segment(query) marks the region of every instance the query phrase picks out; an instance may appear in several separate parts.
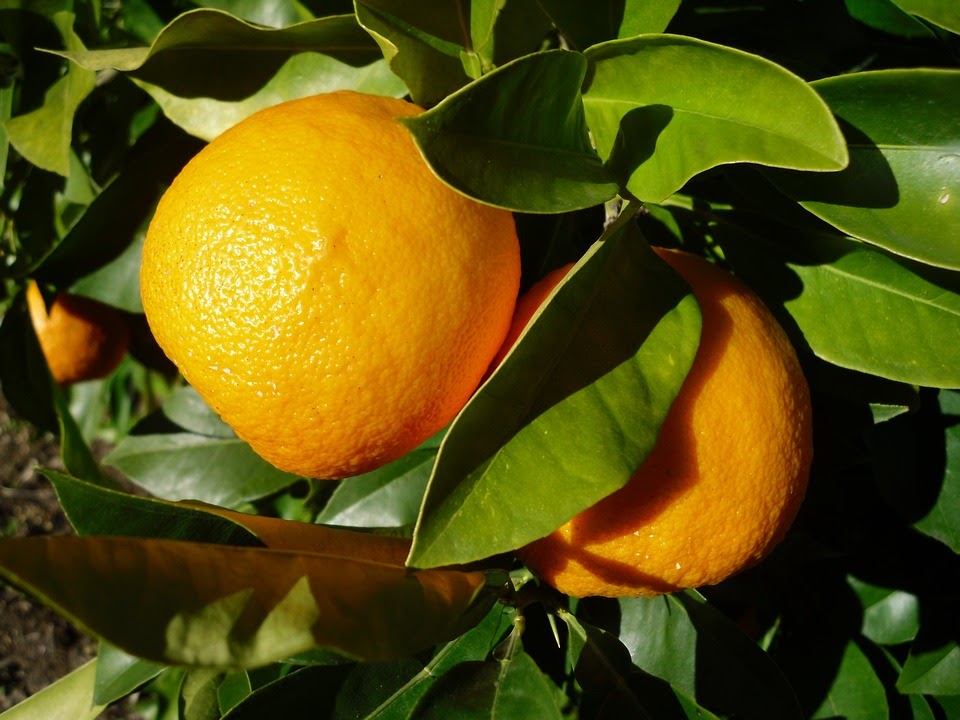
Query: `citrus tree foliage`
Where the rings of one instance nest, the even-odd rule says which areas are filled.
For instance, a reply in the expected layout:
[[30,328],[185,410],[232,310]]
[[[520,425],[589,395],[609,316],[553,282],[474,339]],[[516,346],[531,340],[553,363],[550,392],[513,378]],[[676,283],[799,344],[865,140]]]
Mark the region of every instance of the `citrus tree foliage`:
[[[61,437],[63,470],[45,469],[77,537],[0,538],[0,577],[53,607],[101,641],[98,658],[7,713],[13,719],[96,717],[105,706],[141,688],[163,718],[759,718],[960,718],[960,17],[956,0],[761,0],[747,4],[705,0],[218,1],[0,0],[0,198],[2,205],[0,384],[19,415]],[[342,88],[408,98],[428,111],[404,122],[432,170],[457,191],[516,213],[526,287],[560,264],[578,262],[512,352],[446,431],[387,467],[337,483],[290,476],[263,462],[171,371],[143,324],[137,273],[145,229],[162,190],[203,143],[253,112],[281,101]],[[623,485],[649,452],[696,351],[701,317],[689,289],[656,261],[647,244],[679,246],[706,255],[740,275],[775,312],[797,348],[815,400],[815,460],[808,499],[786,541],[761,565],[718,586],[651,599],[571,599],[538,584],[511,553]],[[51,382],[25,311],[24,290],[29,279],[100,300],[128,312],[135,333],[130,356],[111,378],[63,389]],[[102,461],[90,448],[98,437],[114,444]],[[644,402],[609,404],[609,397],[642,397]]]

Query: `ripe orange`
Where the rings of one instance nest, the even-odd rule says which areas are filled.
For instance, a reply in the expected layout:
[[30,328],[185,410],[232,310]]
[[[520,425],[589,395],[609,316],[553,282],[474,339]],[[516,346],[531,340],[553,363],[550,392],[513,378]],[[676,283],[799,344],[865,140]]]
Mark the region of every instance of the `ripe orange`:
[[121,311],[86,297],[59,292],[48,310],[37,283],[30,282],[26,294],[29,313],[43,353],[55,381],[62,385],[104,377],[114,371],[125,355],[129,341],[129,328],[125,316]]
[[532,571],[561,591],[571,596],[652,596],[692,587],[714,584],[759,561],[781,540],[796,516],[805,493],[812,456],[811,410],[808,387],[791,344],[769,311],[751,291],[732,275],[693,254],[657,249],[658,254],[689,282],[701,306],[703,321],[701,341],[693,365],[663,425],[654,450],[626,486],[570,520],[552,534],[518,551]]
[[146,239],[141,272],[142,301],[150,326],[162,348],[198,392],[253,449],[278,468],[310,477],[337,478],[369,471],[404,454],[450,422],[475,389],[509,327],[519,285],[519,246],[511,213],[475,202],[447,187],[429,170],[409,134],[396,119],[423,111],[401,100],[342,91],[279,104],[254,114],[210,143],[185,167],[160,202]]

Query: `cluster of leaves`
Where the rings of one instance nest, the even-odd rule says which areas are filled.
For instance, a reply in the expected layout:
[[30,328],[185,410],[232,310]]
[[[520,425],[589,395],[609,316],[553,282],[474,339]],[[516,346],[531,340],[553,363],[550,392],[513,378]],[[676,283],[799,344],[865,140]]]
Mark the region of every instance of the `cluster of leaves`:
[[[162,718],[369,717],[960,718],[960,433],[960,216],[960,13],[954,0],[764,0],[741,6],[715,0],[557,0],[164,2],[143,0],[0,0],[0,158],[4,318],[0,330],[0,384],[22,415],[60,433],[65,472],[45,470],[78,537],[0,540],[0,575],[39,597],[103,640],[99,658],[10,712],[10,718],[94,717],[109,703],[147,684]],[[50,382],[25,311],[22,291],[28,279],[109,302],[142,323],[137,271],[145,228],[161,191],[202,143],[262,106],[340,88],[411,98],[429,110],[405,122],[431,168],[457,190],[516,212],[527,285],[565,261],[578,263],[509,356],[445,432],[390,466],[340,483],[292,477],[260,461],[186,386],[169,389],[147,339],[117,379],[62,390]],[[740,275],[778,315],[798,349],[815,398],[816,458],[808,500],[788,540],[761,566],[714,588],[653,599],[571,600],[540,586],[509,554],[624,484],[646,455],[695,355],[701,317],[689,289],[653,254],[646,241],[702,252]],[[124,406],[107,472],[89,448],[105,406],[133,383],[145,394],[163,390],[164,405],[131,428],[133,407]]]

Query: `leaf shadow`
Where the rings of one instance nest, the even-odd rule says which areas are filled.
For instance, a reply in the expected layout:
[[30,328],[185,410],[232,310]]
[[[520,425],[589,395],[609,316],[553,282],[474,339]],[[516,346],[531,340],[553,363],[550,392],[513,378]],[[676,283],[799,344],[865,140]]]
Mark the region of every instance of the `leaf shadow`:
[[626,185],[633,172],[651,157],[655,152],[658,138],[674,117],[674,110],[669,106],[661,104],[654,104],[636,108],[627,112],[620,120],[619,129],[609,157],[606,163],[622,186]]

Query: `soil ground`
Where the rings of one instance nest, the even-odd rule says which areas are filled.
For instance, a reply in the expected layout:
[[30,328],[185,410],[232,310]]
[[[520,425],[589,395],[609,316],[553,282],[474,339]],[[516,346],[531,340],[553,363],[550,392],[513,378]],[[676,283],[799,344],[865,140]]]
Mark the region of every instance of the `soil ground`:
[[[57,680],[96,655],[97,643],[50,610],[0,582],[0,713]],[[67,534],[73,531],[58,504],[52,485],[35,471],[38,466],[62,469],[57,438],[39,431],[16,417],[0,394],[0,537]],[[101,717],[133,720],[140,717],[132,708],[132,698],[108,709]]]

